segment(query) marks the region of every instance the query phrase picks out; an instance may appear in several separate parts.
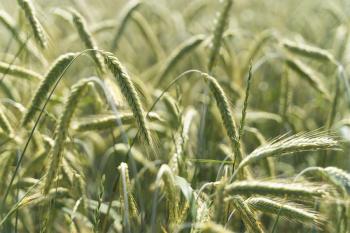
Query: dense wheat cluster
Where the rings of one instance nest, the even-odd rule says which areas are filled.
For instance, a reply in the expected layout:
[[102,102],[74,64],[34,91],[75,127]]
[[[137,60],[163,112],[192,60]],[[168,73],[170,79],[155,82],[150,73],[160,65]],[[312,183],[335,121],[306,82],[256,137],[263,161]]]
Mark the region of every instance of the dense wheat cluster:
[[350,46],[350,3],[345,0],[324,1],[320,0],[189,0],[0,0],[0,233],[249,233],[277,233],[311,232],[350,233],[350,110]]

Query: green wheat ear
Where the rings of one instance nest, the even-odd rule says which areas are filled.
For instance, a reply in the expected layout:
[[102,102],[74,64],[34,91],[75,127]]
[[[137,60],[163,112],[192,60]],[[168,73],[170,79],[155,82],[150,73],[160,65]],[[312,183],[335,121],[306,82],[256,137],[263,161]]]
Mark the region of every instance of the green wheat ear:
[[301,43],[297,43],[289,40],[284,40],[281,42],[282,46],[292,53],[310,58],[322,61],[330,62],[335,64],[337,63],[334,57],[331,53],[326,50],[320,48],[305,44]]
[[323,224],[323,220],[321,216],[317,213],[299,204],[294,203],[285,201],[281,199],[272,199],[261,197],[255,197],[249,199],[245,201],[253,210],[258,210],[265,213],[271,213],[269,214],[279,215],[287,220],[292,221],[297,221],[304,224],[313,224],[319,227],[319,226]]
[[85,19],[83,17],[80,13],[73,9],[70,9],[71,13],[73,17],[73,22],[78,32],[80,38],[83,42],[85,45],[86,49],[93,49],[93,51],[89,51],[98,67],[101,72],[105,72],[105,68],[104,64],[103,59],[98,51],[96,51],[98,48],[96,43],[91,34],[88,30]]
[[106,52],[101,52],[103,55],[106,64],[108,68],[114,76],[119,86],[121,91],[133,113],[139,128],[141,138],[146,141],[147,144],[153,146],[153,144],[150,130],[148,128],[146,119],[144,111],[138,94],[137,93],[133,83],[131,79],[126,70],[120,62],[112,53]]
[[63,112],[60,116],[58,123],[55,130],[55,135],[54,142],[53,146],[51,150],[51,155],[50,164],[48,169],[46,178],[43,189],[43,193],[47,194],[52,186],[53,182],[57,175],[61,163],[64,146],[71,120],[76,109],[79,101],[81,97],[86,89],[87,85],[91,82],[91,79],[82,79],[71,88],[71,92],[64,106]]
[[22,120],[22,125],[25,126],[34,118],[36,113],[41,107],[45,100],[48,96],[50,91],[54,86],[66,69],[71,63],[76,56],[76,53],[67,53],[57,58],[41,82],[33,97],[30,102],[30,104]]
[[278,197],[282,197],[286,195],[289,197],[302,198],[305,200],[313,200],[314,198],[318,198],[325,197],[329,196],[329,187],[326,185],[322,185],[315,183],[304,182],[302,183],[290,183],[274,181],[264,181],[250,180],[248,181],[236,181],[226,186],[226,190],[227,194],[232,195],[268,195]]
[[129,1],[127,5],[122,9],[121,14],[119,17],[117,30],[112,40],[111,49],[112,52],[116,51],[118,47],[119,42],[128,22],[132,15],[134,11],[136,11],[138,7],[142,4],[142,2],[138,0],[131,0],[133,1]]
[[224,32],[225,29],[228,23],[230,10],[233,4],[233,0],[224,0],[224,5],[220,14],[217,20],[214,31],[214,36],[212,40],[212,47],[209,55],[208,68],[208,72],[210,73],[215,64],[221,47],[222,39]]
[[226,95],[224,91],[216,79],[208,74],[202,73],[203,77],[209,82],[209,87],[216,101],[219,110],[221,115],[221,118],[225,127],[225,129],[230,140],[232,144],[234,152],[238,162],[239,162],[243,159],[242,154],[240,150],[240,146],[238,133],[238,129],[235,122],[233,118],[233,115],[230,104]]
[[31,70],[18,66],[11,64],[6,63],[4,62],[0,62],[0,73],[11,75],[22,79],[36,79],[41,80],[43,79],[42,75],[39,74]]
[[325,132],[315,131],[316,132],[301,133],[288,137],[280,137],[274,140],[259,147],[247,156],[244,159],[239,165],[234,174],[233,177],[244,167],[252,163],[268,157],[281,157],[290,154],[300,152],[310,151],[331,150],[335,150],[339,149],[338,141],[332,136],[328,136]]
[[121,175],[121,177],[119,185],[120,198],[124,215],[124,221],[125,225],[129,228],[134,228],[130,226],[132,226],[135,224],[139,224],[139,212],[137,208],[136,202],[132,193],[131,180],[130,182],[128,166],[126,163],[121,163],[118,168],[119,171]]
[[33,31],[34,36],[36,40],[42,48],[46,48],[47,46],[47,40],[44,29],[43,28],[36,15],[36,12],[32,3],[31,0],[17,0],[17,1],[19,5],[22,9],[24,11],[25,15],[28,20],[31,27]]
[[196,48],[205,40],[205,36],[203,35],[196,35],[192,37],[191,37],[179,45],[174,49],[166,60],[159,73],[155,79],[158,86],[165,82],[167,77],[170,73],[176,66],[179,61]]
[[239,213],[244,224],[250,233],[263,233],[264,231],[261,225],[256,218],[255,214],[253,212],[249,206],[243,199],[241,196],[234,196],[230,198],[230,200]]
[[331,98],[329,92],[324,83],[319,77],[317,73],[307,65],[300,60],[296,58],[287,55],[286,60],[286,65],[292,70],[296,73],[302,78],[309,83],[312,88],[313,88],[322,95],[328,100],[332,99]]
[[13,135],[13,129],[8,119],[4,113],[1,107],[0,108],[0,128],[5,132],[10,135]]

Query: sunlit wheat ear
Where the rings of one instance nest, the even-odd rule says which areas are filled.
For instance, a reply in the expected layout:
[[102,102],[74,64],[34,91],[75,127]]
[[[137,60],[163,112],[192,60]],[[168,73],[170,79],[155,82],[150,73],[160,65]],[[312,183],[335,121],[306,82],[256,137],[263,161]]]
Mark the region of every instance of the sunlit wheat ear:
[[124,221],[125,225],[133,224],[133,222],[131,222],[131,218],[132,219],[137,221],[138,217],[138,209],[137,209],[135,200],[132,194],[131,184],[129,176],[128,165],[125,163],[121,163],[118,168],[119,172],[120,172],[121,176],[119,187],[120,195],[120,201],[122,205],[121,209],[123,210],[124,216]]
[[73,17],[73,22],[78,32],[80,38],[83,42],[87,50],[88,49],[93,49],[95,50],[90,52],[91,55],[94,60],[100,71],[104,72],[105,68],[103,60],[100,53],[98,51],[94,51],[96,50],[98,49],[97,45],[94,39],[90,33],[88,29],[86,21],[80,13],[73,9],[70,9],[71,13]]
[[47,195],[43,195],[43,194],[39,192],[32,195],[26,197],[19,202],[17,210],[18,209],[25,207],[28,207],[40,205],[47,203],[54,198],[57,199],[61,198],[62,197],[69,197],[69,190],[65,188],[61,187],[57,187],[59,188],[54,188],[48,191]]
[[47,44],[47,40],[45,32],[43,28],[36,15],[36,12],[32,3],[31,0],[17,0],[18,3],[24,12],[27,19],[28,20],[33,32],[35,38],[38,43],[42,48],[46,48]]
[[308,200],[319,197],[326,197],[329,193],[329,186],[306,182],[300,183],[289,183],[283,182],[263,181],[251,180],[249,181],[236,181],[231,184],[226,186],[226,190],[228,194],[233,195],[237,194],[246,195],[267,195],[280,197],[286,195],[289,197],[302,197],[306,200]]
[[0,21],[3,26],[9,31],[10,31],[15,40],[17,40],[20,44],[24,44],[24,40],[21,36],[16,27],[16,23],[14,19],[6,12],[2,10],[0,10]]
[[[135,119],[133,113],[120,113],[118,117],[114,115],[98,115],[81,119],[73,126],[75,130],[80,131],[85,131],[104,130],[108,130],[112,128],[116,127],[116,122],[120,121],[124,124],[131,124],[135,122]],[[147,118],[151,121],[162,121],[162,120],[158,114],[154,112],[150,112],[150,113]]]
[[93,223],[93,231],[94,233],[98,233],[101,225],[101,206],[103,202],[104,194],[105,190],[104,186],[105,180],[105,175],[102,175],[102,176],[99,181],[99,185],[97,191],[98,196],[97,199],[97,204],[95,208],[94,207]]
[[16,29],[16,23],[9,14],[2,10],[0,10],[0,20],[1,24],[5,26],[12,34],[15,38],[15,39],[19,39],[19,34]]
[[227,208],[227,204],[224,201],[225,190],[225,186],[228,178],[224,177],[220,180],[220,183],[216,186],[214,202],[214,218],[213,220],[217,223],[224,224],[226,220],[227,217],[226,214],[228,212]]
[[201,233],[233,233],[233,232],[226,229],[221,225],[217,224],[213,222],[205,222],[207,223],[200,224],[198,228],[199,228]]
[[216,62],[217,57],[219,53],[221,47],[222,39],[223,35],[229,20],[229,15],[233,2],[233,0],[224,0],[224,4],[219,16],[216,21],[216,23],[213,34],[214,34],[212,41],[212,47],[209,55],[208,68],[208,72],[210,73],[212,69]]
[[328,135],[324,132],[315,131],[315,132],[304,133],[300,133],[289,137],[281,137],[274,140],[259,147],[249,154],[239,165],[235,172],[236,173],[245,166],[252,163],[268,157],[281,157],[293,153],[305,151],[333,150],[339,149],[339,145],[337,140],[333,137]]
[[76,196],[79,196],[82,200],[82,206],[85,210],[86,206],[87,199],[86,186],[87,188],[85,180],[82,175],[75,173],[74,172],[72,187]]
[[169,221],[171,224],[176,223],[179,217],[180,202],[178,189],[175,183],[175,178],[172,172],[170,167],[167,165],[163,164],[160,168],[157,175],[156,182],[157,186],[161,185],[163,182],[164,191],[166,195],[167,200],[167,204],[169,215]]
[[77,107],[80,98],[84,93],[85,90],[91,79],[83,79],[74,85],[71,89],[70,94],[64,106],[62,114],[60,115],[58,123],[56,127],[55,132],[54,144],[51,150],[50,155],[50,164],[48,169],[46,178],[43,189],[43,193],[47,194],[51,187],[54,182],[53,182],[57,175],[59,170],[63,152],[64,148],[64,144],[66,139],[69,126],[73,115]]
[[256,57],[259,53],[269,41],[275,38],[275,31],[270,29],[267,29],[258,34],[250,46],[242,69],[242,75],[244,75],[248,72],[250,65],[250,64]]
[[326,50],[316,47],[308,45],[301,43],[296,43],[292,41],[288,40],[284,40],[281,42],[282,46],[292,53],[303,56],[322,61],[326,61],[334,63],[336,63],[334,56],[329,52]]
[[206,39],[204,35],[197,35],[192,37],[191,37],[179,45],[174,49],[166,60],[159,73],[155,80],[157,82],[157,86],[160,85],[166,81],[166,77],[168,76],[172,69],[174,69],[179,61],[183,58],[188,54],[189,54]]
[[13,129],[8,119],[4,113],[2,107],[0,107],[0,128],[5,132],[10,135],[13,135]]
[[328,100],[330,100],[330,94],[322,80],[321,80],[315,72],[315,71],[301,61],[296,58],[293,58],[289,56],[285,59],[287,66],[296,73],[302,78],[309,83],[312,88],[313,88],[321,94]]
[[215,78],[207,74],[203,73],[203,77],[209,82],[209,87],[216,101],[224,126],[228,136],[229,137],[232,144],[235,155],[237,158],[239,163],[242,159],[242,156],[238,139],[238,134],[236,125],[234,121],[232,111],[227,97],[225,93],[220,85]]
[[160,44],[160,43],[151,26],[144,17],[140,13],[136,12],[135,11],[132,15],[132,18],[141,32],[142,35],[145,39],[158,59],[164,57],[164,53],[163,49]]
[[312,176],[321,177],[322,179],[338,188],[344,194],[350,194],[350,174],[341,169],[334,167],[328,167],[324,168],[320,167],[308,167],[301,172],[296,176],[295,180],[297,180],[302,176]]
[[[17,157],[13,156],[13,153],[9,151],[2,153],[1,159],[0,170],[0,175],[2,178],[1,183],[0,181],[0,186],[3,190],[5,188],[7,184],[7,180],[11,171],[13,165],[16,158]],[[0,130],[0,137],[3,138],[7,137],[8,135],[9,134],[4,131],[1,131],[1,127]],[[16,184],[19,186],[21,185]]]
[[327,167],[323,170],[325,170],[329,176],[330,181],[340,187],[343,187],[347,194],[350,194],[350,174],[341,169],[334,167]]
[[89,119],[82,119],[75,124],[77,125],[74,125],[74,129],[78,131],[88,131],[103,130],[107,130],[116,127],[116,122],[120,120],[123,124],[131,124],[134,120],[134,118],[133,113],[123,113],[125,114],[120,114],[118,118],[114,115],[106,116],[101,115],[101,116],[98,115],[94,117],[89,117]]
[[250,87],[252,76],[252,66],[250,66],[249,72],[248,74],[247,85],[245,93],[245,97],[244,101],[243,106],[241,117],[240,125],[238,135],[238,140],[240,140],[243,135],[243,132],[245,124],[245,120],[247,112],[248,102],[249,97]]
[[42,54],[39,54],[35,48],[31,45],[30,41],[26,41],[25,37],[19,32],[15,22],[13,18],[4,11],[0,10],[0,23],[3,24],[6,29],[12,34],[13,38],[17,41],[19,45],[24,46],[24,49],[31,55],[39,60],[42,64],[46,64],[46,60],[43,58]]
[[138,0],[131,0],[133,1],[129,1],[127,5],[121,10],[121,14],[118,18],[118,23],[117,30],[112,40],[111,49],[112,52],[116,51],[116,50],[118,47],[119,42],[129,20],[133,12],[140,6],[142,2]]
[[230,197],[230,202],[231,200],[234,206],[237,210],[245,226],[250,233],[260,233],[264,232],[260,224],[256,218],[254,214],[250,208],[247,203],[245,203],[242,197],[237,195]]
[[318,213],[313,211],[308,208],[296,203],[288,202],[284,200],[280,199],[272,199],[261,197],[248,198],[245,202],[250,206],[251,209],[260,211],[266,213],[277,215],[283,217],[287,220],[292,221],[297,221],[304,224],[309,224],[318,226],[322,225],[323,221],[322,217]]
[[0,62],[0,73],[11,75],[19,78],[26,79],[35,79],[42,80],[43,78],[41,75],[31,70],[26,69],[22,67],[5,63],[4,62]]
[[77,55],[74,53],[69,53],[62,55],[56,59],[53,65],[52,65],[42,81],[41,82],[38,88],[35,92],[34,97],[31,99],[30,104],[22,120],[22,125],[25,126],[35,117],[36,113],[41,107],[46,98],[47,98],[50,91],[58,80],[62,74],[75,57]]
[[117,58],[113,54],[106,52],[102,52],[104,58],[108,68],[115,77],[121,90],[121,91],[133,113],[139,128],[141,139],[146,141],[149,145],[153,146],[150,130],[148,129],[144,111],[139,97],[131,80],[125,69]]

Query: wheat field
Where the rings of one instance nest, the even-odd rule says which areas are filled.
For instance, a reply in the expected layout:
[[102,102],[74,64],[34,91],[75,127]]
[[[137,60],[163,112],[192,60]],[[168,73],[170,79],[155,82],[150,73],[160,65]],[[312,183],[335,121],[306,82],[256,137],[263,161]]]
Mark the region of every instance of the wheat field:
[[350,110],[350,50],[349,46],[350,24],[350,3],[345,0],[324,1],[320,0],[190,0],[0,0],[0,233],[268,233],[322,233],[350,233],[350,227]]

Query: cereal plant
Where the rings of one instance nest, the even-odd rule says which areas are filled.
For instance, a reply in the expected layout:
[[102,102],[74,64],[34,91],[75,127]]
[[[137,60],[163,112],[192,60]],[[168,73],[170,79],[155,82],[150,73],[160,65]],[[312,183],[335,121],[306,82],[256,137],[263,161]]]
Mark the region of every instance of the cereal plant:
[[98,0],[0,0],[0,233],[253,233],[311,233],[350,233],[350,110],[350,47],[350,3],[345,0],[282,0]]

